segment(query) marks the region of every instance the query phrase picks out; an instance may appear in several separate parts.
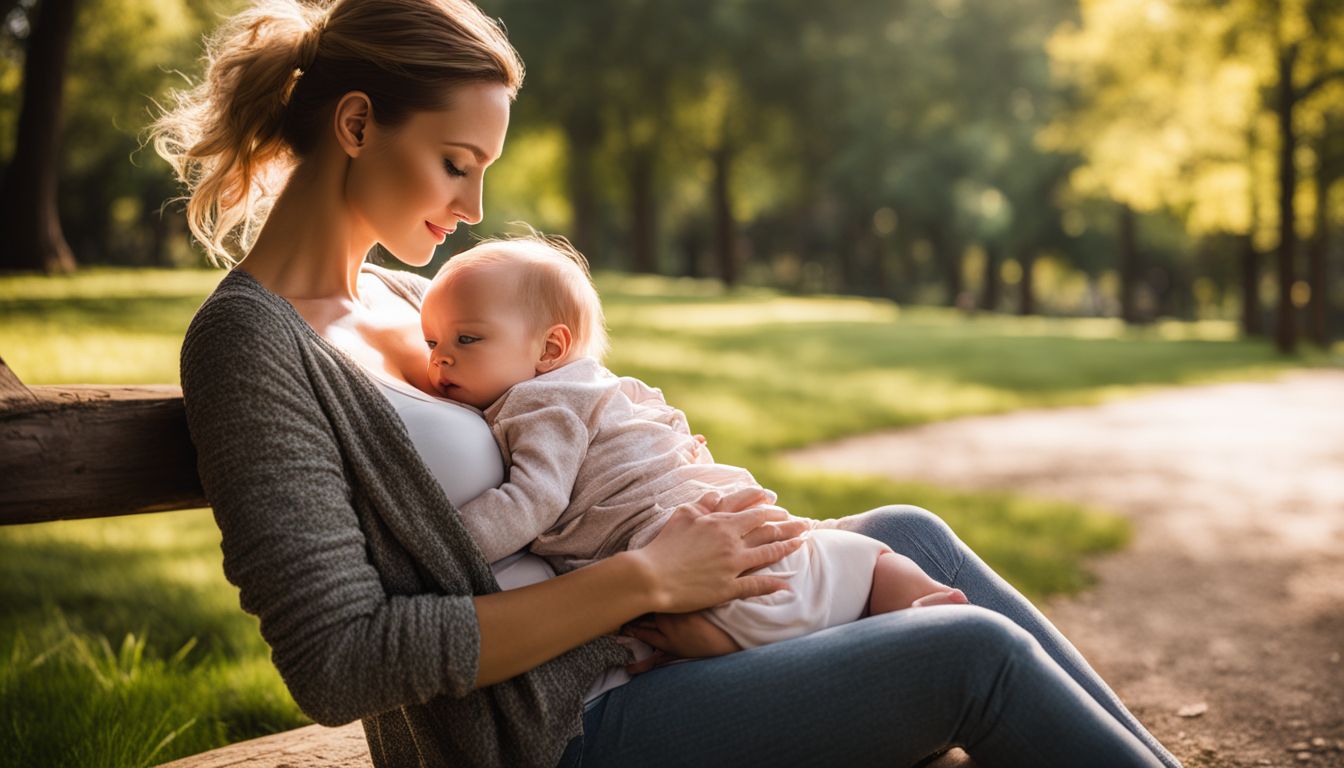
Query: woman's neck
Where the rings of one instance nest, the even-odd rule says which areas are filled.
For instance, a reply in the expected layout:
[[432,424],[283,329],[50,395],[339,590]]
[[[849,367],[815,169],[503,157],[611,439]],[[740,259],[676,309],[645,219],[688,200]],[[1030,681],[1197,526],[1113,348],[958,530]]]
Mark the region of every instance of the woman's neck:
[[363,233],[343,200],[346,160],[344,155],[324,157],[318,153],[296,167],[273,206],[253,246],[239,265],[274,293],[294,300],[327,299],[358,300],[357,280],[360,267],[374,243],[373,238]]

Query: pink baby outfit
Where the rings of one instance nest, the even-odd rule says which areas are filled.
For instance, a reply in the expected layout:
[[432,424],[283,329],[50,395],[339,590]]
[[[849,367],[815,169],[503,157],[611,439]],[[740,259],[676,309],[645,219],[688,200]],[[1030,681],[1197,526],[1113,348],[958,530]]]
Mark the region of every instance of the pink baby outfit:
[[[677,507],[760,487],[747,469],[715,463],[707,448],[691,435],[684,413],[666,403],[659,391],[634,378],[616,376],[592,359],[584,358],[514,386],[483,413],[504,457],[509,480],[458,507],[468,530],[491,563],[527,546],[561,574],[624,550],[640,548],[653,539]],[[755,647],[858,619],[866,604],[877,557],[889,549],[873,538],[835,529],[814,527],[802,548],[762,571],[788,579],[790,590],[755,598],[728,602],[707,611],[706,616],[744,647]],[[776,496],[767,490],[769,504]]]

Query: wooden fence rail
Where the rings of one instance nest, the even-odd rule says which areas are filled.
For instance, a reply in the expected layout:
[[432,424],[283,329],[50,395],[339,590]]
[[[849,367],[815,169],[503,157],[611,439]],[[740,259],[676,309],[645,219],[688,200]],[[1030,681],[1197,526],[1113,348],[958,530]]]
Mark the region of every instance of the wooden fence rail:
[[196,471],[196,456],[188,434],[180,388],[169,385],[129,386],[25,386],[0,358],[0,524],[30,523],[61,519],[77,519],[192,508],[207,506]]

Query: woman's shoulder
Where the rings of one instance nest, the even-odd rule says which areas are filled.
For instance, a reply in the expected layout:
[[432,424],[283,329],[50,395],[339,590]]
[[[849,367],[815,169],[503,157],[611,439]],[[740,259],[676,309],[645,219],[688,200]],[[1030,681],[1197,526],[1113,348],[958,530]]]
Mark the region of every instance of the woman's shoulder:
[[284,300],[270,292],[247,273],[238,269],[233,269],[219,282],[214,290],[198,308],[188,328],[187,335],[206,333],[221,325],[229,326],[232,331],[248,327],[273,330],[293,322],[281,305]]
[[183,342],[181,364],[184,370],[196,361],[206,361],[215,366],[225,363],[244,365],[264,352],[274,356],[282,345],[295,343],[302,328],[302,318],[279,297],[272,294],[253,278],[241,270],[235,269],[225,276],[197,310],[187,329]]

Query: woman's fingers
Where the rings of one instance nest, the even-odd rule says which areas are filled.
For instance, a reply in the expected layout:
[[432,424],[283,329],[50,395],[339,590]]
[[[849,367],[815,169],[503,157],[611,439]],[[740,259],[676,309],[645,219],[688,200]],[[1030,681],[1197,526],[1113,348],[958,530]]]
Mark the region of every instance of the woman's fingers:
[[719,516],[726,519],[728,527],[739,535],[743,536],[761,526],[770,523],[782,523],[790,520],[790,516],[786,509],[772,505],[760,505],[751,508],[729,513],[714,513]]
[[763,575],[747,575],[739,578],[736,583],[738,590],[737,598],[742,599],[764,595],[773,593],[783,589],[789,589],[788,584],[783,580]]
[[792,538],[786,540],[760,545],[747,551],[745,565],[742,572],[747,573],[761,567],[774,563],[792,553],[805,544],[805,538]]
[[759,487],[748,486],[740,488],[720,497],[716,494],[703,497],[704,506],[714,512],[737,512],[757,507],[773,505],[776,500],[775,495],[771,492]]
[[742,537],[744,544],[748,547],[755,547],[779,541],[795,538],[807,531],[810,527],[805,521],[790,519],[783,522],[775,523],[767,523],[749,531]]

